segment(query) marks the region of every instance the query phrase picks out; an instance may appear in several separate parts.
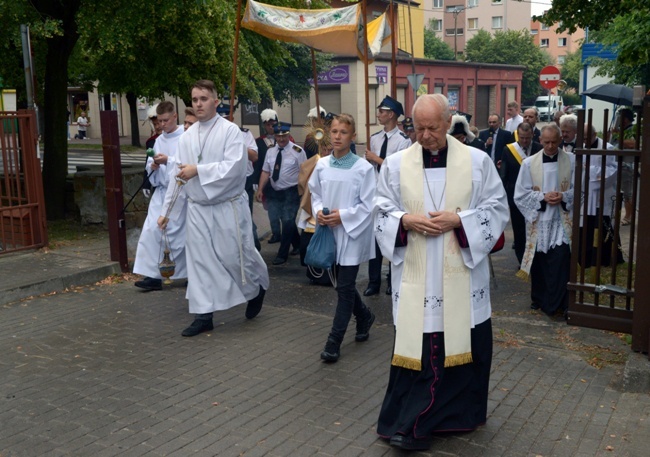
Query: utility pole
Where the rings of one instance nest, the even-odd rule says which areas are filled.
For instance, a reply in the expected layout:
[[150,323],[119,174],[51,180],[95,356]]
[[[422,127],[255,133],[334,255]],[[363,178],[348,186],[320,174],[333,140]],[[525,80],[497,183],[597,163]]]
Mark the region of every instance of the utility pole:
[[458,6],[453,10],[451,11],[453,15],[454,19],[454,52],[455,60],[457,60],[457,21],[458,15],[466,9],[464,6]]

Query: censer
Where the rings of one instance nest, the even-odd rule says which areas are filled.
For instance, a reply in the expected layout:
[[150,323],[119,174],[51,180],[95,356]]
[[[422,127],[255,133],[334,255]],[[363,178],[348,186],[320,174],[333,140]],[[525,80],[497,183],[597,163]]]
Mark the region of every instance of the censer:
[[[161,255],[162,259],[158,265],[160,275],[165,279],[163,283],[167,285],[171,284],[172,282],[170,278],[175,274],[176,263],[171,252],[171,248],[168,237],[166,227],[162,231]],[[177,177],[175,186],[169,206],[165,215],[165,219],[168,220],[173,207],[176,202],[184,184],[187,182]]]

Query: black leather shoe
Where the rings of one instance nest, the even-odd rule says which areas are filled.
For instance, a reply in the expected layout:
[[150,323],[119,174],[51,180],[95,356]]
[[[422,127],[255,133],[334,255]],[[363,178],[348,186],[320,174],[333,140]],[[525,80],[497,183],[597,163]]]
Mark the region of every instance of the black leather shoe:
[[386,290],[385,294],[390,296],[391,294],[392,296],[392,287],[389,285]]
[[322,353],[321,352],[320,358],[325,362],[332,363],[337,362],[340,356],[340,344],[329,338]]
[[274,235],[268,240],[268,244],[273,244],[278,243],[281,241],[281,237],[279,236]]
[[363,295],[367,297],[368,296],[378,295],[380,290],[378,286],[368,286],[368,287],[363,293]]
[[369,331],[371,327],[375,320],[375,316],[370,310],[368,318],[362,321],[361,322],[357,321],[356,330],[355,341],[359,342],[363,342],[369,339]]
[[162,290],[162,280],[153,278],[146,277],[142,280],[136,281],[134,285],[147,291]]
[[291,250],[290,253],[291,256],[299,255],[300,254],[300,250],[299,248],[295,248]]
[[283,264],[287,262],[287,259],[279,256],[278,256],[272,261],[272,265],[279,265]]
[[540,309],[540,305],[536,303],[531,303],[530,308],[533,310],[538,310]]
[[182,336],[186,337],[190,337],[195,336],[201,333],[213,330],[213,324],[212,320],[205,320],[195,319],[192,324],[188,327],[182,332]]
[[262,307],[265,294],[265,290],[260,286],[258,295],[254,298],[249,301],[247,307],[245,314],[246,319],[252,319],[258,315]]
[[432,441],[431,439],[416,439],[410,436],[400,435],[395,435],[390,438],[390,445],[401,449],[408,450],[427,450],[431,447]]

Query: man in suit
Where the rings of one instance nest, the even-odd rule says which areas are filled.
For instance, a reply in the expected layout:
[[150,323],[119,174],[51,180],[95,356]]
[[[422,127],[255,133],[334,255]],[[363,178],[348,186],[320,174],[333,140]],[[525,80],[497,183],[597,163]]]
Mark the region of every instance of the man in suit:
[[[540,139],[541,131],[535,126],[539,120],[539,115],[538,111],[536,107],[532,107],[524,110],[523,116],[524,122],[529,123],[533,130],[533,141],[539,143]],[[516,137],[517,133],[515,131],[515,141],[517,141]]]
[[490,156],[494,164],[499,168],[504,147],[509,143],[513,143],[514,139],[511,133],[500,128],[501,122],[501,118],[498,114],[494,113],[489,116],[488,121],[489,129],[481,131],[479,134],[479,139],[485,143],[485,150]]
[[515,254],[520,265],[521,263],[525,249],[526,236],[525,221],[523,216],[517,207],[514,202],[514,197],[515,187],[522,161],[542,149],[542,144],[533,141],[533,131],[531,127],[527,122],[523,122],[517,128],[518,141],[509,144],[504,148],[499,172],[507,195],[513,232]]

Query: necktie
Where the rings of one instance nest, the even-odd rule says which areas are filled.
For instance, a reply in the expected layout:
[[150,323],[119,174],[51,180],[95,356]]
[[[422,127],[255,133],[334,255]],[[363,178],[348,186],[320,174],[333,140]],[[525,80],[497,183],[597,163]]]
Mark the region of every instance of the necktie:
[[381,147],[380,153],[380,157],[381,159],[385,159],[386,158],[388,142],[388,138],[387,134],[385,134],[383,143]]
[[274,167],[272,175],[272,181],[277,182],[279,178],[282,160],[282,154],[283,148],[279,148]]
[[[386,158],[388,142],[388,138],[387,134],[384,134],[384,139],[380,152],[380,157],[383,161]],[[378,165],[377,169],[380,170],[381,166],[382,165]]]
[[497,133],[496,130],[493,134],[493,140],[491,154],[493,161],[495,160],[495,151],[496,145]]

